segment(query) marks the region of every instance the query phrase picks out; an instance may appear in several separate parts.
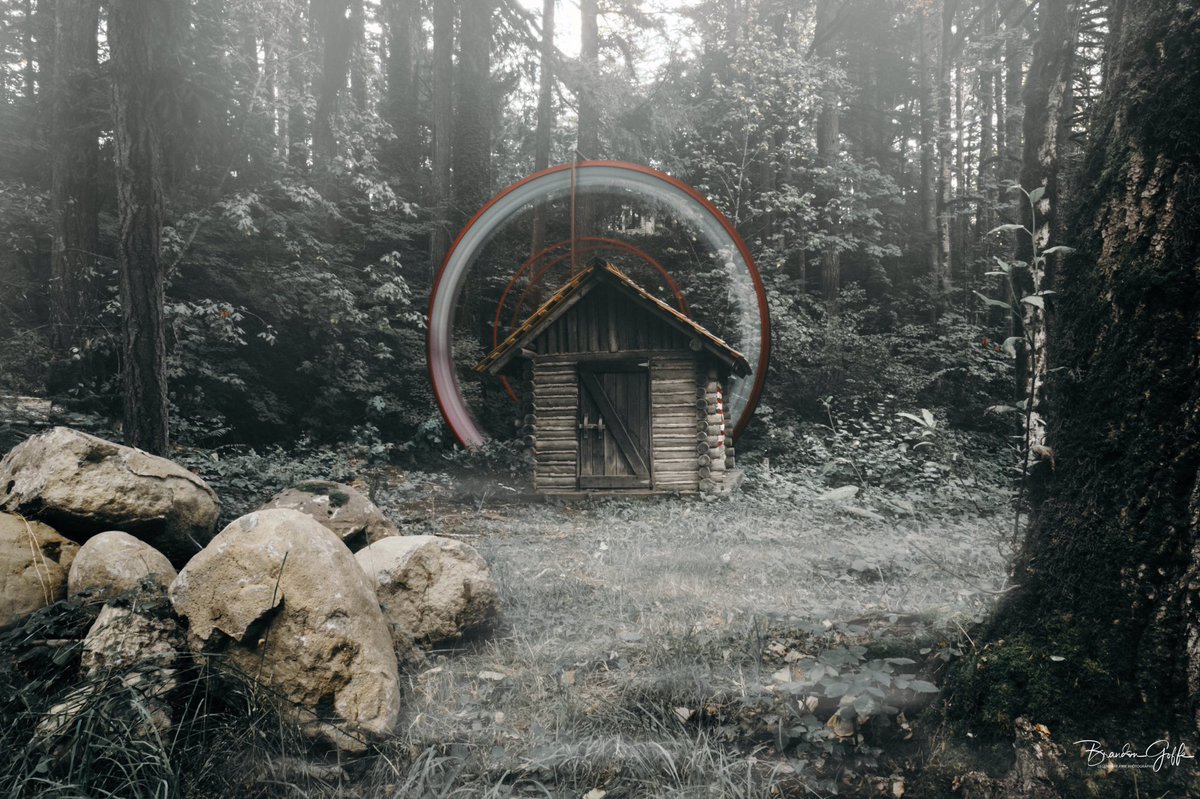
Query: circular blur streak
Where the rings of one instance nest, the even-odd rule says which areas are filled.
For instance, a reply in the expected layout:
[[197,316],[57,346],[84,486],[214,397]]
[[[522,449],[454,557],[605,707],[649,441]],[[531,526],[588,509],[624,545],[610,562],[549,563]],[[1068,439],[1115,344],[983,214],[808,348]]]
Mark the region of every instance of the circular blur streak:
[[[754,369],[748,378],[731,377],[725,393],[735,441],[751,418],[765,379],[770,347],[768,310],[765,291],[750,254],[731,224],[710,201],[678,180],[648,167],[620,162],[591,161],[574,164],[578,192],[624,190],[664,205],[699,232],[723,263],[730,296],[740,311],[731,343],[743,353]],[[533,174],[498,193],[464,226],[442,263],[432,289],[428,314],[427,355],[429,374],[439,408],[459,443],[470,449],[481,445],[487,440],[463,398],[452,355],[454,311],[472,265],[493,234],[525,207],[564,196],[570,193],[572,164],[564,164]]]

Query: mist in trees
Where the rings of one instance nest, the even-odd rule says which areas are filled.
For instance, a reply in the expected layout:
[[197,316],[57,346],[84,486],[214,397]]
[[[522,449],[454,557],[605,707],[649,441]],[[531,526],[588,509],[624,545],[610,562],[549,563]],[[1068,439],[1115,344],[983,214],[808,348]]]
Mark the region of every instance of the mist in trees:
[[[241,6],[198,0],[180,8],[158,38],[123,43],[120,4],[32,2],[5,9],[2,126],[9,146],[0,171],[10,248],[1,256],[11,297],[3,323],[9,389],[54,396],[124,418],[128,436],[160,449],[164,393],[179,435],[207,443],[345,434],[347,427],[391,440],[442,439],[422,375],[420,308],[456,230],[500,187],[537,169],[583,157],[631,160],[664,170],[707,193],[748,240],[778,311],[773,407],[796,419],[818,417],[825,397],[900,394],[905,401],[945,402],[949,393],[1026,395],[1030,378],[976,343],[1003,340],[1039,323],[1027,310],[1002,311],[1007,285],[991,275],[994,257],[1023,256],[1018,235],[987,232],[999,223],[1026,221],[1006,181],[1046,185],[1053,206],[1101,77],[1096,33],[1104,14],[1086,3],[938,2],[933,3],[746,0],[665,3],[517,2],[270,0]],[[465,310],[483,345],[496,290],[489,278],[471,286]],[[621,210],[580,197],[576,235],[610,229]],[[563,209],[542,207],[527,238],[532,253],[556,240]],[[941,355],[916,357],[894,339],[910,334],[947,345]],[[882,350],[897,353],[886,375],[851,365]],[[996,427],[977,402],[957,416],[969,425]],[[154,81],[131,78],[125,54]],[[147,413],[160,433],[135,433]],[[949,369],[961,372],[934,385],[930,377]]]
[[[0,8],[0,392],[44,396],[118,427],[128,442],[149,450],[354,440],[378,457],[439,457],[452,447],[425,377],[424,311],[438,270],[460,228],[501,188],[535,171],[588,158],[642,162],[696,187],[724,213],[752,249],[773,313],[773,356],[762,409],[737,453],[795,466],[813,446],[805,426],[931,407],[1007,476],[1018,475],[1017,512],[1033,517],[1028,537],[1015,525],[1016,581],[980,649],[957,683],[961,712],[1001,727],[1032,710],[1050,724],[1084,712],[1196,715],[1200,664],[1196,632],[1196,274],[1197,12],[1185,3],[1085,0],[512,0],[187,0],[27,0]],[[566,239],[617,231],[675,264],[695,315],[725,334],[719,271],[695,271],[694,246],[667,219],[608,197],[539,204],[516,232],[495,239],[459,303],[461,363],[472,363],[509,329],[498,310],[528,311],[563,272],[521,282],[505,307],[505,281],[529,256]],[[500,385],[463,374],[463,389],[498,433],[512,414]],[[1026,660],[1054,643],[1071,659],[1048,685]]]

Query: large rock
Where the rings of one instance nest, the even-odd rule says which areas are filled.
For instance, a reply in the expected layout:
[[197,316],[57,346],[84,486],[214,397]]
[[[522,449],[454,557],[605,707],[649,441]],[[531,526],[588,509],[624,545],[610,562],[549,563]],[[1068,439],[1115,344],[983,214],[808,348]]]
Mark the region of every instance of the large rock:
[[163,594],[176,576],[176,571],[166,557],[148,544],[120,531],[107,531],[88,539],[80,548],[71,565],[68,577],[68,593],[75,594],[90,590],[105,599],[148,585],[161,587]]
[[294,509],[309,515],[339,536],[353,552],[383,538],[400,535],[400,531],[369,498],[350,486],[330,481],[308,480],[288,488],[271,498],[261,509]]
[[201,478],[168,460],[67,428],[57,427],[21,442],[0,461],[0,508],[40,519],[77,542],[107,530],[121,529],[154,546],[179,566],[211,538],[220,510],[216,494]]
[[456,540],[427,535],[384,538],[359,552],[354,556],[375,587],[381,606],[391,622],[407,630],[417,641],[432,642],[459,637],[467,633],[480,631],[493,621],[497,613],[498,593],[486,562],[473,548]]
[[232,668],[269,687],[288,703],[283,709],[300,721],[305,732],[351,752],[363,750],[367,739],[391,733],[399,713],[399,680],[397,662],[387,624],[371,586],[346,546],[331,531],[298,510],[276,509],[255,512],[235,520],[184,567],[168,592],[178,614],[187,618],[189,646],[196,652],[219,654],[212,662],[220,668]]
[[0,627],[6,627],[66,596],[68,572],[80,547],[44,524],[15,514],[0,513]]
[[82,683],[46,712],[36,728],[35,739],[43,745],[56,743],[73,732],[78,719],[85,713],[98,712],[110,719],[122,715],[133,738],[160,737],[171,728],[173,721],[168,695],[178,687],[177,662],[183,639],[176,622],[168,615],[165,601],[160,600],[157,605],[139,610],[106,604],[84,638],[81,659]]

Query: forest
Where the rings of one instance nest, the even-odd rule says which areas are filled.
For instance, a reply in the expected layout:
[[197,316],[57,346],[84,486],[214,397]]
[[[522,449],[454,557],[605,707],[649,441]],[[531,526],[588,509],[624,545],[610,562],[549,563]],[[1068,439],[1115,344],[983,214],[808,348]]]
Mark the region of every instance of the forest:
[[[0,632],[0,717],[6,721],[0,788],[10,796],[824,796],[1035,797],[1196,795],[1200,687],[1200,5],[1170,0],[8,0],[0,9],[0,451],[0,517],[36,518],[73,539],[48,499],[21,499],[21,447],[65,427],[173,460],[220,499],[204,538],[312,479],[353,486],[398,537],[447,537],[492,570],[502,619],[489,634],[400,642],[398,732],[360,751],[311,736],[256,675],[211,674],[201,660],[171,669],[160,694],[120,684],[175,719],[169,736],[94,703],[52,747],[41,720],[89,679],[88,628],[115,605],[75,592]],[[549,429],[511,383],[472,367],[577,284],[577,259],[616,265],[647,297],[747,354],[754,387],[707,394],[735,407],[730,427],[699,428],[701,479],[732,449],[745,480],[723,496],[585,497],[545,502],[538,489]],[[528,203],[493,230],[450,297],[453,388],[482,433],[464,437],[436,384],[433,309],[455,253],[499,191],[546,171],[570,178],[570,190]],[[576,180],[596,163],[624,162],[687,187],[745,250],[729,256],[681,206]],[[184,616],[174,584],[146,613]],[[90,523],[75,541],[125,529],[119,521]],[[766,303],[750,324],[745,272]]]

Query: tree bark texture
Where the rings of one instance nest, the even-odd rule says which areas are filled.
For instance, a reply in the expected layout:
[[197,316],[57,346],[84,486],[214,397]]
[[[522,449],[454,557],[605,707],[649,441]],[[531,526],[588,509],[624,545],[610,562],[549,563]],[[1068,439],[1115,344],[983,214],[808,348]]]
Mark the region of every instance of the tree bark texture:
[[350,45],[348,54],[350,94],[355,110],[361,113],[367,111],[368,81],[368,72],[370,68],[368,62],[364,0],[354,0],[350,5],[350,16],[348,21]]
[[932,284],[934,321],[939,320],[945,309],[950,288],[950,273],[952,254],[952,223],[951,202],[953,198],[953,127],[951,118],[953,101],[952,72],[952,29],[959,0],[940,0],[940,15],[938,19],[937,80],[935,89],[937,113],[936,124],[937,198],[936,202],[937,230],[936,254],[930,261],[934,270]]
[[[555,47],[554,42],[556,0],[543,0],[541,49],[540,53],[539,88],[535,137],[534,172],[548,168],[550,160],[553,128],[555,123],[553,104]],[[545,246],[546,224],[546,208],[540,204],[534,208],[531,254],[539,253]]]
[[27,101],[32,103],[36,98],[36,86],[35,69],[36,57],[33,44],[33,33],[35,25],[32,0],[23,0],[22,7],[22,32],[21,30],[23,64],[22,71],[24,94]]
[[1024,41],[1025,35],[1019,4],[1011,8],[1005,22],[1004,53],[1004,84],[1003,95],[1005,112],[1002,117],[1004,140],[1000,177],[1002,184],[1015,182],[1018,178],[1021,160],[1022,105],[1021,101],[1026,47]]
[[1074,197],[1067,198],[1067,242],[1078,248],[1058,269],[1049,341],[1052,361],[1062,369],[1049,376],[1056,407],[1046,435],[1055,457],[1045,499],[1038,508],[1014,569],[1017,588],[1005,598],[984,636],[988,643],[960,666],[950,705],[961,717],[1007,728],[1019,713],[1052,727],[1069,721],[1093,738],[1104,718],[1122,732],[1138,717],[1153,731],[1194,729],[1200,693],[1200,353],[1200,213],[1200,136],[1200,7],[1167,0],[1148,0],[1126,6],[1106,85]]
[[[921,211],[922,237],[925,248],[925,264],[932,294],[936,294],[940,255],[938,234],[937,101],[938,52],[941,35],[940,6],[935,2],[924,9],[919,18],[919,26],[921,39],[919,59],[920,81],[919,101],[921,150],[919,196]],[[932,310],[936,314],[936,296]]]
[[397,137],[386,150],[401,178],[401,186],[411,197],[416,198],[416,179],[420,157],[420,141],[418,125],[418,99],[415,59],[417,35],[420,23],[417,0],[391,0],[386,4],[388,53],[386,93],[384,103],[384,115]]
[[453,144],[453,177],[454,211],[451,224],[456,228],[477,211],[492,195],[491,164],[491,145],[493,109],[493,95],[490,73],[494,0],[477,0],[461,18],[457,88]]
[[287,159],[290,167],[302,171],[307,168],[309,160],[308,138],[309,132],[309,123],[305,106],[305,102],[308,92],[304,60],[301,56],[307,46],[305,41],[303,19],[293,19],[289,21],[290,47],[287,70]]
[[[1044,192],[1034,208],[1022,192],[1017,198],[1018,219],[1034,236],[1018,232],[1014,259],[1029,265],[1027,269],[1014,270],[1013,283],[1018,298],[1049,288],[1054,264],[1059,256],[1052,255],[1043,263],[1034,260],[1034,244],[1039,252],[1060,241],[1053,241],[1061,232],[1057,219],[1061,165],[1068,135],[1072,108],[1070,98],[1082,0],[1044,0],[1040,6],[1039,31],[1023,91],[1024,113],[1022,123],[1023,149],[1019,183],[1026,193],[1045,186]],[[1017,366],[1018,394],[1028,398],[1032,406],[1028,415],[1027,446],[1036,448],[1045,444],[1045,421],[1040,399],[1049,363],[1045,346],[1045,313],[1033,305],[1021,303],[1015,325],[1016,334],[1026,337],[1026,345],[1018,351]]]
[[[98,196],[97,179],[100,118],[96,106],[102,95],[97,97],[97,32],[99,0],[59,0],[56,4],[56,80],[53,88],[49,150],[51,161],[51,192],[53,223],[51,254],[50,307],[50,340],[55,363],[69,361],[71,348],[79,344],[78,331],[89,312],[87,281],[94,267],[98,244]],[[52,369],[51,381],[58,369]]]
[[[996,189],[995,168],[997,155],[993,116],[995,111],[994,92],[998,67],[995,49],[988,48],[979,69],[977,94],[979,101],[980,134],[977,179],[977,191],[980,197],[979,229],[983,234],[995,227],[993,210],[996,202]],[[985,10],[983,34],[985,38],[995,37],[994,9]]]
[[448,249],[450,241],[449,207],[451,186],[451,127],[453,123],[452,108],[452,56],[454,44],[454,5],[452,0],[433,0],[433,57],[431,82],[432,102],[432,177],[430,203],[434,216],[430,239],[430,271],[437,271]]
[[[580,58],[582,73],[579,80],[578,103],[578,127],[576,149],[579,157],[586,160],[600,159],[600,146],[599,133],[600,119],[595,87],[599,74],[598,0],[581,0],[581,45]],[[593,235],[595,228],[595,204],[592,196],[582,195],[578,198],[576,210],[576,237]]]
[[164,286],[161,252],[163,206],[159,109],[169,88],[170,5],[153,0],[110,0],[108,25],[119,218],[120,293],[123,318],[122,370],[124,395],[124,437],[128,444],[155,454],[166,454],[168,447],[168,404],[164,312]]
[[338,109],[339,96],[346,83],[353,36],[351,25],[350,3],[346,0],[312,0],[312,13],[322,40],[322,59],[316,106],[313,122],[313,149],[314,163],[327,166],[336,154],[337,146],[334,124]]
[[818,56],[825,62],[830,73],[826,87],[822,88],[817,123],[817,159],[823,174],[821,180],[824,188],[817,194],[817,203],[824,213],[828,239],[821,253],[822,290],[828,318],[837,317],[840,285],[840,257],[838,247],[837,182],[839,143],[839,100],[832,73],[835,67],[836,47],[831,28],[837,12],[835,0],[819,0],[817,7],[817,21],[815,31]]

